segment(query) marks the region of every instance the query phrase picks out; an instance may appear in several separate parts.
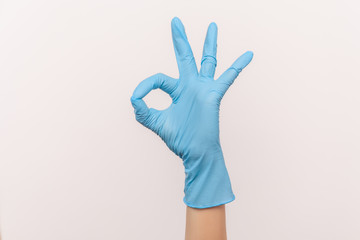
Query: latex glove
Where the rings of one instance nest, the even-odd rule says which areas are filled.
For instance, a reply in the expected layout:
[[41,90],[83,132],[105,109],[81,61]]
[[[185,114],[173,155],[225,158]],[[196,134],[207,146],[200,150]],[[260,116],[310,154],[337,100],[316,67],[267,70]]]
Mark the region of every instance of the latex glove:
[[[253,52],[247,52],[238,58],[229,69],[224,72],[218,79],[214,81],[214,76],[216,64],[217,36],[217,27],[215,23],[210,24],[207,33],[204,46],[200,72],[198,72],[195,60],[182,23],[178,18],[174,18],[171,23],[173,42],[179,70],[179,80],[160,73],[150,77],[141,82],[134,91],[131,101],[134,108],[137,121],[153,131],[160,136],[170,149],[183,160],[183,164],[185,168],[185,191],[184,203],[193,208],[209,208],[230,202],[235,199],[224,160],[219,138],[219,108],[222,97],[238,75],[248,64],[253,56]],[[148,107],[142,99],[152,90],[159,88],[170,95],[173,103],[166,109],[161,111]]]

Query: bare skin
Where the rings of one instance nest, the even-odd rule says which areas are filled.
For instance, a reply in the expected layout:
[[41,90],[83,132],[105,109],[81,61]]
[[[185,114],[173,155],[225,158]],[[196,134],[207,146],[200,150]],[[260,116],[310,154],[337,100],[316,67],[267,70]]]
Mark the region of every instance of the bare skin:
[[186,225],[185,240],[227,240],[226,229],[226,225],[225,204],[220,206],[203,209],[198,209],[187,207],[186,216]]

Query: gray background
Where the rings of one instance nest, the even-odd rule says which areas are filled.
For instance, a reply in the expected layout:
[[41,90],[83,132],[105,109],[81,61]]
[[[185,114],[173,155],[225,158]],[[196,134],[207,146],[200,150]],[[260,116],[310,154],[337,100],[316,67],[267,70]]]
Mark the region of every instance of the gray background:
[[[172,17],[177,16],[183,20],[198,64],[207,27],[212,20],[218,24],[219,30],[217,77],[241,54],[247,50],[254,50],[254,59],[233,85],[223,100],[221,108],[221,140],[229,172],[237,199],[227,206],[228,239],[360,240],[360,128],[359,97],[360,6],[358,1],[287,1],[283,0],[215,1],[141,1],[89,0],[53,1],[40,0],[26,1],[11,0],[2,2],[0,26],[0,114],[1,228],[3,240],[154,239],[184,239],[185,206],[182,202],[184,181],[184,170],[180,159],[170,152],[160,138],[135,121],[129,99],[133,90],[141,80],[159,71],[177,78],[178,74],[171,40],[170,23]],[[162,109],[170,105],[170,98],[162,92],[154,91],[145,99],[150,106]]]

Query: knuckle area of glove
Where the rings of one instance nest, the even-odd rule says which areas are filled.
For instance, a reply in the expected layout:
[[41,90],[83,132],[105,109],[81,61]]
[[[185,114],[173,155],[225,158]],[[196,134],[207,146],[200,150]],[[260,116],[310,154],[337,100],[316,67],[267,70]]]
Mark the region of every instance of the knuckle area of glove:
[[185,55],[180,56],[180,60],[183,62],[190,63],[195,62],[195,59],[193,55],[189,54],[185,54]]
[[209,55],[205,55],[205,57],[204,55],[201,61],[201,65],[205,63],[207,63],[214,64],[216,67],[217,63],[217,59],[213,56]]
[[239,73],[243,70],[240,68],[238,69],[234,67],[231,67],[227,70],[230,71],[234,71],[236,75],[241,74]]
[[137,113],[136,112],[135,117],[137,121],[145,126],[151,126],[155,121],[155,117],[148,113],[147,114],[141,113]]
[[135,119],[140,123],[145,125],[146,121],[148,117],[147,116],[142,114],[137,114],[136,112],[135,117]]

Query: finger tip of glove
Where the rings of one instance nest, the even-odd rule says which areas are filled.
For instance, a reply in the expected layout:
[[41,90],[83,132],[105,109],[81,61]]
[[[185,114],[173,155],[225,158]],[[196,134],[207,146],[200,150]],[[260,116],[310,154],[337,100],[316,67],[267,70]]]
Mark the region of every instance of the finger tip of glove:
[[181,20],[176,16],[172,19],[171,24],[173,27],[180,27],[181,25]]
[[247,55],[247,57],[251,60],[253,57],[254,53],[252,51],[248,51],[243,55]]
[[217,36],[218,31],[217,24],[215,22],[211,22],[208,27],[208,29],[207,36],[211,36],[216,38]]
[[217,24],[215,22],[211,22],[209,25],[209,28],[213,28],[217,29]]
[[244,65],[243,68],[247,66],[252,60],[253,59],[253,55],[254,55],[252,51],[248,51],[246,52],[242,55],[243,61],[242,65],[243,64]]

